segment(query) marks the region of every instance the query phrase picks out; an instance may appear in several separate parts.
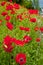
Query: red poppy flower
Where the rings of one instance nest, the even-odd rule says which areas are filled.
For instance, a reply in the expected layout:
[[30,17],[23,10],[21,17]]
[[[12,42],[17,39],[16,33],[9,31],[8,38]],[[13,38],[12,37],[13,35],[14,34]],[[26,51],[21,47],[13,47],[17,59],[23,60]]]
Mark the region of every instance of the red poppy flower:
[[30,31],[30,28],[25,28],[25,31]]
[[32,18],[31,17],[30,22],[34,22],[35,23],[36,22],[36,18]]
[[15,39],[17,38],[12,38],[12,42],[17,45],[23,46],[25,44],[24,41],[20,40]]
[[18,45],[23,46],[25,44],[24,41],[20,40],[15,40],[15,44]]
[[13,49],[12,43],[12,39],[8,34],[4,39],[3,43],[3,47],[6,52],[11,52]]
[[30,28],[20,26],[20,28],[19,26],[20,30],[30,31]]
[[25,30],[25,28],[21,26],[20,27],[19,26],[20,30]]
[[8,35],[4,38],[4,42],[3,43],[8,46],[10,46],[12,43],[12,38]]
[[13,8],[13,5],[9,4],[6,6],[6,10],[13,10],[14,6]]
[[41,39],[40,38],[36,38],[36,42],[40,42]]
[[37,26],[33,29],[36,31],[40,30],[39,29],[39,27]]
[[17,63],[20,63],[18,64],[22,65],[26,63],[26,55],[22,53],[18,53],[20,54],[17,54],[15,59]]
[[19,15],[17,15],[17,20],[18,18],[21,22],[23,19],[21,14]]
[[11,23],[12,22],[7,22],[6,25],[8,29],[13,30],[13,26],[14,27]]
[[11,17],[8,15],[7,15],[5,19],[7,21],[9,21]]
[[12,38],[12,42],[17,45],[23,46],[25,44],[24,41],[20,40],[15,39],[17,38]]
[[4,1],[0,3],[2,4],[1,5],[3,6],[7,3]]
[[15,11],[11,10],[11,14],[15,14]]
[[20,7],[20,5],[15,3],[14,2],[14,7],[15,9],[19,9]]
[[13,46],[11,46],[3,45],[4,50],[7,52],[12,52],[13,48]]
[[43,32],[43,27],[40,27],[40,31]]
[[2,24],[2,20],[0,20],[0,26]]
[[29,10],[29,13],[32,14],[38,14],[39,11],[37,10],[31,10],[33,9]]
[[2,15],[4,16],[8,14],[7,12],[6,12],[2,12],[1,16]]
[[22,40],[26,43],[30,42],[32,39],[31,37],[26,35],[25,37],[24,35],[24,40]]
[[12,2],[12,0],[9,0],[9,2]]

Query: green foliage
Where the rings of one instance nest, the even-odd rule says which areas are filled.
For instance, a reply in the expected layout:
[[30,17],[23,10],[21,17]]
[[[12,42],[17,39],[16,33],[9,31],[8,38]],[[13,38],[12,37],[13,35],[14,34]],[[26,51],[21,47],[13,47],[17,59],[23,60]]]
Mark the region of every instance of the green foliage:
[[26,7],[30,9],[33,7],[32,1],[30,0],[22,0],[22,4]]

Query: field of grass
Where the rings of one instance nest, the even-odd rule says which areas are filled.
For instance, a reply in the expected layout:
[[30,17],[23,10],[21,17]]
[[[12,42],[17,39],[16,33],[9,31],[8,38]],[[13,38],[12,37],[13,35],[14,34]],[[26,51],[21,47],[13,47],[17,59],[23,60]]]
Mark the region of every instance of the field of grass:
[[[11,13],[13,4],[8,2],[2,6],[0,1],[0,19],[2,22],[0,24],[0,65],[18,65],[20,64],[16,63],[15,58],[16,54],[21,53],[25,53],[26,55],[26,63],[23,65],[43,65],[43,29],[41,33],[40,29],[36,31],[36,30],[33,29],[37,26],[40,27],[38,28],[43,27],[43,18],[38,14],[31,14],[28,12],[30,11],[25,8],[19,5],[20,6],[16,6],[19,8],[14,7],[16,8],[13,8],[14,13]],[[8,35],[12,37],[12,38],[16,38],[17,40],[21,40],[25,39],[23,37],[26,35],[31,37],[32,39],[30,42],[26,43],[22,46],[12,43],[14,45],[11,45],[15,47],[13,48],[12,52],[6,52],[3,47],[3,42],[4,38]],[[11,31],[6,25],[7,22],[9,22],[13,24],[13,28]],[[20,26],[23,27],[21,26],[28,28],[30,28],[30,31],[24,30],[20,30],[19,26],[20,28]],[[11,10],[6,10],[6,5],[7,7],[10,3],[11,7],[11,9],[9,8]],[[35,18],[36,20],[36,22],[32,21],[32,23],[30,20],[31,18]],[[8,14],[9,17],[10,15],[10,20],[7,20],[5,19]],[[4,16],[3,14],[2,16],[2,12],[7,12],[7,15]],[[40,40],[38,41],[35,40],[38,38],[40,38]],[[18,19],[17,17],[18,15]]]

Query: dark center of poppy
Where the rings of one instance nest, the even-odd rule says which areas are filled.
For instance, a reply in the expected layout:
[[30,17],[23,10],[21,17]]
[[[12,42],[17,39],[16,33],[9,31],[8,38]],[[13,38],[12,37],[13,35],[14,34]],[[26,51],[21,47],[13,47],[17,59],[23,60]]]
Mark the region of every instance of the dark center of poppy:
[[20,62],[23,62],[24,59],[22,58],[20,58]]

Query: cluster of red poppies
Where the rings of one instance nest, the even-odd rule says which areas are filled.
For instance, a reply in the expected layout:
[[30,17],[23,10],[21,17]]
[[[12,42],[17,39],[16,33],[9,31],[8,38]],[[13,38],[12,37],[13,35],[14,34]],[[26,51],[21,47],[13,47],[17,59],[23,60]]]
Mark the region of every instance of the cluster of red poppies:
[[[24,45],[24,42],[20,40],[16,40],[15,38],[11,38],[10,36],[6,36],[4,39],[3,43],[3,47],[6,52],[12,52],[12,51],[14,47],[13,45],[12,47],[12,43],[14,43],[21,46]],[[22,53],[18,53],[20,54],[17,54],[15,58],[16,62],[20,64],[21,65],[25,64],[26,62],[26,55]],[[31,40],[32,39],[28,37],[29,39],[26,40],[28,41],[24,40],[26,42],[27,42]],[[26,38],[27,36],[24,37]]]
[[[16,43],[15,42],[17,43],[15,44],[20,44],[21,45],[25,43],[21,42],[23,41],[17,40],[14,38],[9,37],[11,36],[7,36],[4,38],[3,47],[6,52],[12,52],[12,51],[14,47],[12,46],[12,42]],[[26,55],[22,53],[18,53],[20,54],[17,54],[15,58],[16,62],[20,64],[21,65],[25,64],[26,62]]]
[[4,39],[3,46],[4,44],[4,50],[8,52],[11,52],[14,47],[12,47],[12,43],[14,43],[14,44],[22,46],[27,43],[31,41],[33,39],[31,37],[26,35],[26,37],[25,35],[23,40],[18,40],[15,38],[10,37],[8,34]]
[[[26,34],[23,38],[23,40],[19,40],[15,38],[13,38],[8,35],[4,38],[3,43],[3,47],[6,52],[12,52],[12,51],[14,47],[12,44],[14,43],[14,45],[24,46],[24,44],[29,43],[32,39],[32,37],[27,35]],[[10,22],[11,16],[9,16],[7,12],[5,12],[10,10],[11,12],[11,14],[15,14],[14,8],[15,9],[19,9],[20,7],[20,5],[15,3],[13,5],[11,4],[7,4],[6,9],[6,10],[7,11],[1,13],[2,16],[5,16],[6,24],[7,28],[12,31],[14,29],[14,25]],[[26,63],[26,55],[22,53],[18,53],[20,54],[17,54],[15,59],[17,63],[20,63],[18,64],[22,65]],[[22,26],[19,27],[20,30],[30,32],[32,30],[30,28]],[[31,14],[29,15],[34,14],[38,14],[38,11],[36,10],[29,10],[28,12]],[[37,25],[34,29],[35,31],[39,31],[38,30],[42,32],[43,32],[43,27],[40,27],[40,29]],[[19,16],[18,14],[16,18],[20,20],[21,22],[23,19],[22,14],[19,14]],[[30,18],[30,22],[33,23],[37,22],[36,18]],[[40,42],[41,39],[40,38],[36,38],[36,41],[39,42]],[[5,2],[3,2],[2,1],[1,6],[3,6],[7,3]],[[0,24],[2,24],[2,20],[0,20]],[[12,2],[12,0],[9,1]],[[28,17],[28,16],[27,15],[27,17]]]

